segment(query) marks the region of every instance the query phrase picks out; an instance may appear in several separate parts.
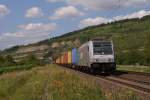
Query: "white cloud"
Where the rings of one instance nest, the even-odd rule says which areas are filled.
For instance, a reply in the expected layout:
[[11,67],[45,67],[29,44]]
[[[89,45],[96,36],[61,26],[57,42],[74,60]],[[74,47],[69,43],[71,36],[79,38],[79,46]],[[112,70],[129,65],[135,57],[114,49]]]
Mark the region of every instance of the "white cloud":
[[101,17],[97,17],[95,18],[88,18],[81,21],[80,20],[80,24],[79,27],[83,27],[95,25],[106,23],[110,22],[109,21],[109,19]]
[[19,28],[18,31],[14,32],[2,33],[4,34],[0,35],[1,39],[0,37],[0,45],[1,45],[0,47],[2,48],[6,48],[12,44],[15,45],[19,45],[31,43],[40,41],[41,40],[46,39],[50,37],[52,32],[53,32],[57,29],[57,25],[54,23],[47,24],[41,23],[28,23],[30,24],[19,25],[18,28]]
[[15,32],[13,33],[4,33],[3,36],[8,37],[24,37],[24,33],[20,32]]
[[2,17],[8,14],[10,11],[7,7],[6,5],[1,5],[0,3],[0,17]]
[[146,4],[150,4],[150,0],[45,0],[51,3],[54,2],[64,2],[68,4],[68,5],[72,5],[81,6],[85,8],[83,9],[90,10],[88,9],[97,10],[107,10],[114,9],[118,9],[126,7],[134,7],[145,6]]
[[32,18],[39,17],[43,16],[43,12],[42,12],[41,8],[37,7],[33,7],[29,9],[28,9],[25,15],[27,18]]
[[145,16],[148,15],[150,15],[150,11],[140,10],[142,11],[135,12],[127,15],[121,16],[117,16],[110,19],[102,17],[91,18],[87,18],[80,21],[79,27],[81,28],[89,26],[97,25],[111,22],[116,21],[127,19],[139,18],[140,19]]
[[126,19],[139,18],[139,19],[147,15],[150,15],[150,11],[140,10],[142,11],[134,12],[134,13],[123,16],[117,16],[112,19],[116,20],[121,20]]
[[78,9],[73,6],[66,6],[68,7],[57,8],[59,9],[55,10],[54,14],[48,18],[53,19],[59,19],[69,17],[70,18],[78,16],[80,16],[84,15],[84,13],[79,11]]
[[82,6],[86,9],[101,10],[108,10],[121,7],[135,7],[144,5],[148,3],[150,3],[150,0],[67,0],[66,2],[69,4]]
[[30,31],[54,31],[56,28],[56,24],[54,23],[49,24],[37,23],[28,23],[30,24],[23,25],[19,25],[19,28],[23,30]]

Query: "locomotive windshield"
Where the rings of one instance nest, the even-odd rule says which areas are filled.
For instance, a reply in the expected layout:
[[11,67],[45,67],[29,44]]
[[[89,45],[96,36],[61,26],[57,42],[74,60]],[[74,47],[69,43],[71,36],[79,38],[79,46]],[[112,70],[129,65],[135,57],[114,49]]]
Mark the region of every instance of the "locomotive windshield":
[[112,45],[111,42],[93,42],[93,51],[94,55],[108,55],[113,53],[112,49]]

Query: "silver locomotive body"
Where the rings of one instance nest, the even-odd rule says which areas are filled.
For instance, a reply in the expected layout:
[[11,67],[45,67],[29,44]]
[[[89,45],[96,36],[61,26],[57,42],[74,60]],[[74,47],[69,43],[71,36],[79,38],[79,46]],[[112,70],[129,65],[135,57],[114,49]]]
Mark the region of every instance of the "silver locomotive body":
[[87,67],[92,71],[96,71],[104,73],[107,72],[111,72],[115,70],[116,69],[115,56],[114,52],[113,45],[112,41],[97,40],[94,40],[90,41],[84,44],[78,49],[80,56],[79,62],[78,65],[83,67],[85,70]]

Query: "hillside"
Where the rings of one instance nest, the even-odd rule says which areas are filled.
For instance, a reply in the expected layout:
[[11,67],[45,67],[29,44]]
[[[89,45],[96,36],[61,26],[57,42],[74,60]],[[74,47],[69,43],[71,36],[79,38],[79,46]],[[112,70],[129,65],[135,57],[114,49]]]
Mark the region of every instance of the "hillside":
[[[33,53],[33,54],[38,56],[39,53],[43,53],[40,55],[41,59],[52,57],[54,59],[63,52],[72,48],[77,47],[78,47],[85,42],[95,37],[107,37],[111,38],[114,42],[117,58],[117,63],[120,64],[135,64],[146,65],[150,65],[150,20],[150,16],[146,16],[141,19],[135,19],[125,20],[114,22],[108,24],[104,24],[96,26],[88,27],[84,29],[72,32],[66,34],[52,39],[46,40],[33,44],[32,44],[25,46],[18,46],[5,50],[3,54],[9,54],[13,55],[15,59],[20,59],[20,55],[24,57],[28,54]],[[41,48],[44,44],[45,48],[41,50]],[[20,51],[25,51],[21,53],[17,52]],[[37,48],[33,50],[29,48]]]

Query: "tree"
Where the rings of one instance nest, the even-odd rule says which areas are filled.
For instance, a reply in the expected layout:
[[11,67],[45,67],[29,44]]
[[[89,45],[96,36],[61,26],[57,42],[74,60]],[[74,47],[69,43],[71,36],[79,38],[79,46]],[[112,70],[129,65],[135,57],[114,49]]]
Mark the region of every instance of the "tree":
[[29,65],[39,65],[43,63],[35,56],[36,55],[31,54],[29,55],[23,59],[20,63],[20,64]]
[[3,56],[0,55],[0,67],[3,67],[4,63],[4,59]]
[[144,51],[145,61],[145,65],[150,65],[150,34],[146,34],[148,35],[145,37],[147,37],[144,47]]
[[11,66],[15,64],[16,64],[12,56],[10,55],[8,55],[4,57],[5,62],[4,60],[6,66]]
[[0,56],[0,67],[6,67],[15,65],[16,63],[11,55],[6,55],[8,56],[3,57],[5,56]]

